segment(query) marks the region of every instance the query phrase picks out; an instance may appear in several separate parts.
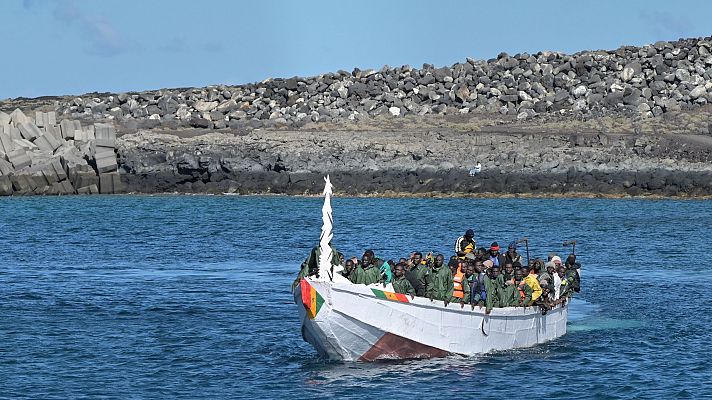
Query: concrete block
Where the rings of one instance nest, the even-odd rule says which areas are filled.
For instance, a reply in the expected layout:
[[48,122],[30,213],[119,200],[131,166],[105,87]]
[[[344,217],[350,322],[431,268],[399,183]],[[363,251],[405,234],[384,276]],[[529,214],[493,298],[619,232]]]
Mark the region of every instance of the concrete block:
[[30,122],[30,118],[29,118],[19,109],[15,109],[10,115],[11,123],[16,126]]
[[67,173],[63,166],[62,165],[60,157],[55,157],[51,160],[50,164],[54,171],[59,181],[62,181],[67,179],[68,178]]
[[21,148],[26,150],[29,151],[38,149],[38,147],[33,143],[25,139],[12,139],[15,144],[15,148]]
[[78,130],[75,133],[75,140],[85,142],[91,142],[95,140],[95,134],[93,128],[94,127],[85,127],[84,129]]
[[114,148],[116,141],[116,131],[113,125],[105,124],[94,124],[96,145],[101,146]]
[[42,188],[51,184],[57,181],[56,177],[53,177],[53,171],[50,166],[49,172],[46,173],[47,168],[47,164],[43,164],[41,165],[33,165],[28,168],[27,174],[31,179],[34,183],[35,186],[33,190],[37,188]]
[[45,126],[43,129],[45,133],[53,135],[53,136],[59,140],[64,141],[62,136],[61,131],[58,125],[48,125],[50,126]]
[[33,189],[28,176],[23,173],[16,173],[10,177],[14,191],[22,193],[31,192]]
[[98,158],[95,159],[98,173],[103,173],[115,171],[118,169],[118,165],[117,160],[115,154],[111,154],[110,156]]
[[20,132],[18,128],[11,126],[10,125],[9,131],[9,135],[13,140],[18,139],[22,139],[21,133]]
[[115,149],[112,147],[108,147],[97,145],[95,144],[92,148],[92,155],[96,158],[104,158],[112,156],[115,156]]
[[58,178],[56,174],[53,169],[43,169],[42,172],[45,179],[50,185],[59,182]]
[[5,176],[13,174],[15,172],[15,168],[13,167],[12,163],[4,159],[0,159],[0,175]]
[[9,135],[10,134],[5,134],[4,132],[0,132],[0,151],[6,154],[12,152],[15,148],[15,144]]
[[99,182],[99,177],[93,170],[90,172],[70,171],[69,175],[69,179],[74,187],[79,188],[87,187],[95,184],[98,188]]
[[11,119],[10,115],[4,112],[0,111],[0,126],[9,125],[11,124]]
[[42,133],[36,125],[30,122],[29,122],[18,125],[18,127],[21,133],[23,138],[32,141],[42,135]]
[[44,127],[51,126],[56,124],[56,112],[40,112],[36,112],[35,123],[38,127]]
[[63,141],[61,138],[58,138],[53,135],[49,133],[45,133],[40,137],[45,139],[50,147],[51,147],[53,153],[56,149],[57,149],[62,145]]
[[33,143],[38,147],[41,151],[49,153],[53,153],[55,149],[52,146],[49,142],[47,138],[43,135],[35,139]]
[[45,152],[38,149],[27,152],[29,156],[31,161],[31,165],[42,165],[47,164],[51,161],[52,155],[51,153]]
[[99,188],[100,193],[105,194],[109,194],[120,193],[124,191],[124,187],[122,182],[118,173],[100,173],[99,176],[100,185]]
[[67,180],[66,180],[52,184],[52,194],[63,195],[67,195],[74,194],[75,192],[74,188],[71,183]]
[[12,181],[10,176],[0,176],[0,196],[7,196],[12,195],[14,191]]
[[38,111],[35,114],[35,125],[40,128],[45,127],[46,125],[46,113]]
[[81,131],[82,129],[80,121],[70,120],[62,120],[60,123],[60,128],[62,135],[63,139],[74,139],[77,131]]
[[98,186],[94,184],[88,186],[77,189],[77,193],[80,194],[98,194],[99,192]]
[[12,163],[13,167],[17,170],[27,167],[31,165],[31,160],[26,150],[21,148],[17,148],[12,152],[7,154],[8,160]]

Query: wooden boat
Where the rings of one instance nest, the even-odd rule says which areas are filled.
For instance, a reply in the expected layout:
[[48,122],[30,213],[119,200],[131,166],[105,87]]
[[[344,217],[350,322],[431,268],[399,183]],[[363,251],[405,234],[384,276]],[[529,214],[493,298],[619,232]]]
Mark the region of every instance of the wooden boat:
[[331,210],[330,199],[332,186],[326,177],[325,202],[322,211],[323,224],[320,245],[319,277],[306,277],[301,280],[294,294],[299,311],[303,339],[314,347],[320,356],[329,359],[349,361],[371,361],[387,359],[404,359],[442,357],[453,354],[470,355],[531,346],[549,341],[565,334],[568,315],[568,305],[559,305],[545,314],[537,307],[518,307],[496,308],[486,315],[484,308],[465,306],[451,303],[446,307],[443,302],[394,293],[392,285],[375,284],[370,286],[354,284],[339,274],[339,267],[331,265]]

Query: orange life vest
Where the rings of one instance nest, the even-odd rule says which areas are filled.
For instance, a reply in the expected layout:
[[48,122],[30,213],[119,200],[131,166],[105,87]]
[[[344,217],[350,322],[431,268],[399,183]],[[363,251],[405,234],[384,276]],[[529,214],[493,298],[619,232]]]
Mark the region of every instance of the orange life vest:
[[453,296],[463,300],[464,297],[464,292],[462,282],[465,278],[464,274],[461,267],[459,267],[456,273],[453,277],[454,289]]
[[520,295],[520,300],[522,300],[523,301],[526,297],[526,293],[523,287],[526,283],[522,280],[517,286],[518,291]]

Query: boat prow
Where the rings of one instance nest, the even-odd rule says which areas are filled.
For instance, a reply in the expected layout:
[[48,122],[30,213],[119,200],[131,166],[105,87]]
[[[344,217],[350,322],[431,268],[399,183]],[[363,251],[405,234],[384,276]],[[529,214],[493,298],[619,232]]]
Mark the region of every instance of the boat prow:
[[406,359],[440,357],[452,354],[471,355],[531,346],[552,340],[565,334],[568,314],[568,305],[560,305],[543,314],[538,307],[509,307],[492,309],[490,314],[486,314],[484,308],[465,306],[451,303],[446,307],[443,302],[394,293],[390,285],[356,285],[337,275],[334,282],[310,277],[302,279],[295,293],[295,300],[298,305],[304,339],[316,349],[320,356],[328,359],[351,361],[371,361],[389,359]]

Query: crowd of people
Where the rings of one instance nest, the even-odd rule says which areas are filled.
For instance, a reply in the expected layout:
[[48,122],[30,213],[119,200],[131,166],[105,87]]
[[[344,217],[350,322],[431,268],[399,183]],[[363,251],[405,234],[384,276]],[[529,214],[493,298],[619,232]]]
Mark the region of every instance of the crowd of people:
[[[407,258],[401,258],[397,261],[377,257],[372,250],[366,250],[360,260],[355,257],[346,259],[332,247],[333,265],[342,265],[344,269],[340,273],[354,283],[367,285],[375,283],[391,284],[397,293],[443,301],[446,307],[449,303],[457,303],[461,306],[484,307],[487,314],[496,307],[539,306],[543,313],[559,304],[563,303],[580,290],[579,264],[574,253],[569,254],[564,262],[556,253],[549,253],[546,262],[539,258],[525,264],[522,257],[518,252],[516,242],[510,243],[506,251],[501,253],[497,242],[492,243],[488,248],[476,246],[473,230],[469,230],[455,241],[454,254],[446,262],[444,254],[414,252]],[[317,246],[303,264],[299,278],[318,273],[319,250]]]

